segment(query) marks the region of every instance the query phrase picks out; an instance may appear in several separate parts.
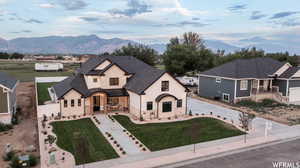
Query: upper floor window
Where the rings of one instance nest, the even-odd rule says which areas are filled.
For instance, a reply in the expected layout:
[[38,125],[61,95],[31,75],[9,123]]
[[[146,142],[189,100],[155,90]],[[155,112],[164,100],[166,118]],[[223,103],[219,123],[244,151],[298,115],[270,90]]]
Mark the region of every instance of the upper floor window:
[[98,79],[97,78],[93,78],[93,82],[96,83],[98,82]]
[[161,86],[161,91],[169,91],[169,81],[162,81]]
[[240,83],[240,90],[248,90],[248,80],[241,80]]
[[147,102],[147,110],[153,110],[153,102]]
[[110,86],[118,86],[119,84],[119,78],[110,78],[109,81]]
[[74,99],[72,99],[71,102],[71,107],[74,107],[75,103]]
[[216,78],[216,83],[221,83],[221,78]]

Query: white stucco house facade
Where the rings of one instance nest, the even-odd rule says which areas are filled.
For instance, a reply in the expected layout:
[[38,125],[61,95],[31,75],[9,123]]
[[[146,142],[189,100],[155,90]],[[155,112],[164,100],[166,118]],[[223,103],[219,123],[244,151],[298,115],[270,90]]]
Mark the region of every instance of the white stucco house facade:
[[56,96],[56,100],[60,105],[60,116],[86,115],[90,115],[98,113],[121,112],[126,112],[131,114],[137,118],[145,120],[158,119],[183,116],[187,114],[187,88],[182,85],[177,79],[167,72],[155,68],[141,61],[134,57],[128,56],[98,56],[90,59],[81,66],[74,75],[53,86],[53,90]]

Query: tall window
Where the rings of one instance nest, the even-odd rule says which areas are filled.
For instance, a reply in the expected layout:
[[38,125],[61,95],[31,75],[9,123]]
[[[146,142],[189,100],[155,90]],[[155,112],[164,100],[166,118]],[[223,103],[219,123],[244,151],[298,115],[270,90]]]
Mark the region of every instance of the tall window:
[[163,105],[162,109],[163,107],[162,112],[171,112],[172,110],[172,102],[163,102],[162,106]]
[[68,106],[68,101],[66,100],[64,100],[64,107],[67,108]]
[[241,80],[240,83],[240,90],[248,90],[248,80]]
[[147,102],[147,110],[153,110],[153,102]]
[[80,108],[81,104],[81,99],[78,99],[78,105]]
[[74,99],[72,99],[71,102],[71,107],[74,107],[75,103]]
[[169,81],[162,81],[161,86],[161,91],[169,91]]
[[178,99],[180,100],[177,100],[177,108],[181,108],[182,106],[182,99]]
[[93,78],[93,82],[96,83],[98,82],[98,79],[97,78]]
[[117,105],[119,104],[119,98],[117,97],[108,97],[107,103],[110,105],[114,105],[112,106]]
[[110,78],[109,80],[110,86],[115,86],[119,85],[119,78]]

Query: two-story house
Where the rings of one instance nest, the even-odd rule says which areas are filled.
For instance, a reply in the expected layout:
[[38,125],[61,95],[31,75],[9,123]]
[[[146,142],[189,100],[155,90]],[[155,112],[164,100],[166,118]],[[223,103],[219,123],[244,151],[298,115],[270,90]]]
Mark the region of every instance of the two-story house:
[[1,123],[10,124],[12,120],[13,115],[16,113],[17,104],[16,95],[16,89],[18,82],[17,80],[7,75],[6,73],[0,72],[0,121]]
[[173,76],[166,72],[155,68],[131,56],[98,56],[88,60],[88,61],[81,65],[80,69],[72,76],[55,85],[53,88],[57,100],[60,104],[61,116],[84,115],[91,115],[97,113],[105,113],[113,111],[121,111],[130,113],[137,118],[141,118],[146,120],[158,118],[165,118],[185,115],[187,106],[187,89],[177,80]]

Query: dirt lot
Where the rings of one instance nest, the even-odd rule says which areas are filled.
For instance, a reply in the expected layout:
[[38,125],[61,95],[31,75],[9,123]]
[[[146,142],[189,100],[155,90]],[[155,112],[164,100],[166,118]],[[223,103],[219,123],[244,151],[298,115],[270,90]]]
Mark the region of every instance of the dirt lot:
[[243,112],[254,114],[257,116],[275,121],[281,123],[285,124],[290,125],[300,124],[300,106],[283,106],[269,107],[263,108],[258,111],[252,109],[248,107],[244,107],[236,105],[234,105],[213,100],[200,97],[193,95],[192,97],[209,103],[218,105],[231,109]]
[[[20,122],[18,125],[14,126],[14,129],[8,132],[0,134],[0,148],[1,156],[5,149],[5,145],[9,143],[13,146],[13,150],[14,149],[21,152],[26,150],[30,145],[34,145],[34,147],[38,150],[37,128],[35,102],[35,94],[34,83],[32,82],[25,82],[19,84],[17,90],[17,97],[18,105],[21,107]],[[3,168],[7,167],[8,163],[3,161],[1,157],[0,160],[0,167]],[[38,156],[39,152],[38,151],[32,154]]]

